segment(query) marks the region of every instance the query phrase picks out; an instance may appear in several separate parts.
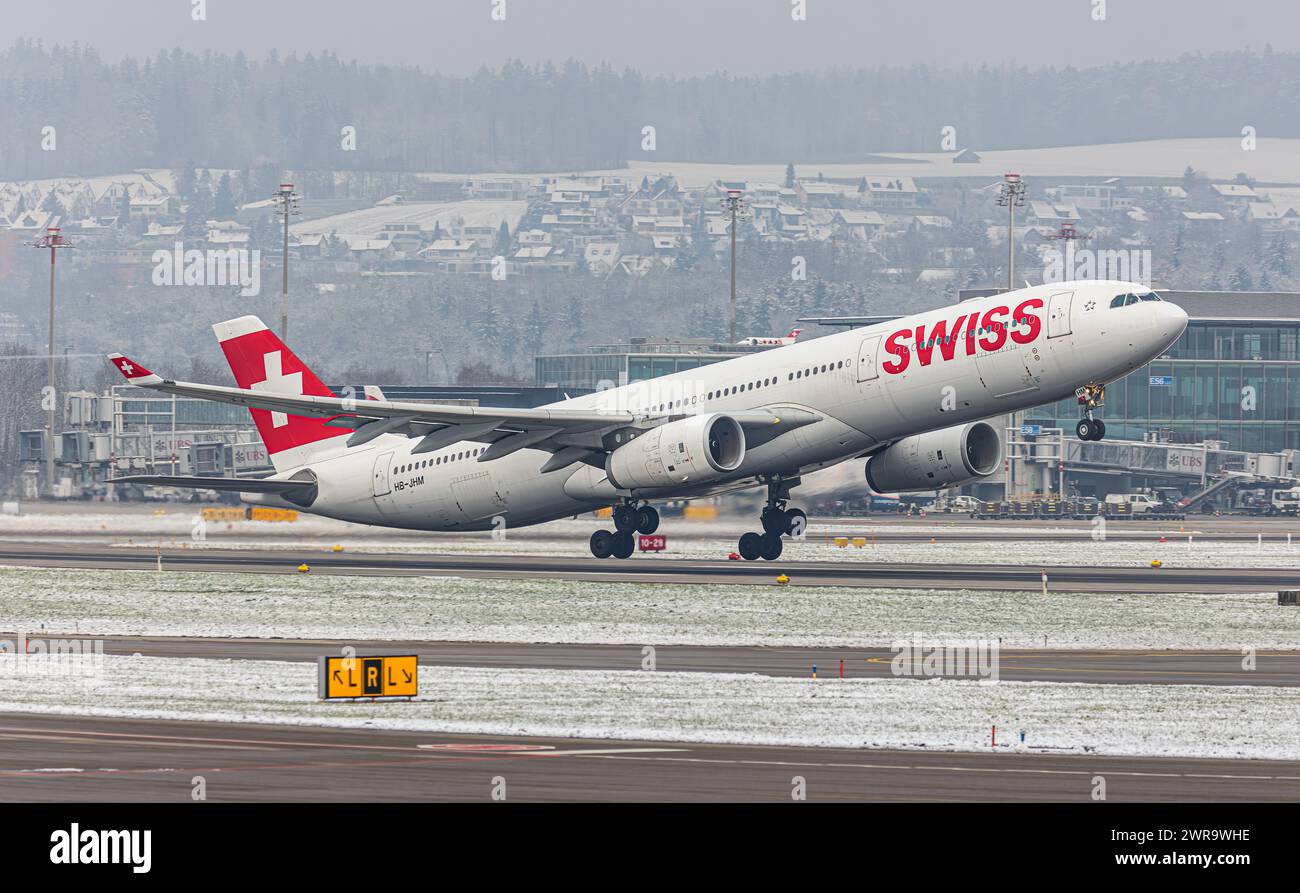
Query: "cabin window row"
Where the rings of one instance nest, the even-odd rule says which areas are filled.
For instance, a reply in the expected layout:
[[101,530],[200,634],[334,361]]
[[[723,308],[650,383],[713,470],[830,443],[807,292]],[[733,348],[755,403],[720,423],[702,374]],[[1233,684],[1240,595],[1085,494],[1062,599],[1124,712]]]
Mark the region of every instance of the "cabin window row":
[[[774,385],[779,382],[779,377],[774,376],[760,380],[732,386],[709,392],[705,395],[704,400],[712,400]],[[845,368],[845,360],[837,363],[831,363],[794,372],[788,373],[788,380],[794,381],[795,379]],[[658,405],[651,410],[661,412],[678,408],[695,403],[698,398],[683,399]]]
[[405,473],[478,456],[483,452],[485,448],[479,448],[471,450],[462,451],[444,456],[440,456],[394,467],[393,474]]
[[993,322],[988,325],[968,330],[964,333],[955,333],[915,343],[914,347],[930,347],[958,342],[963,337],[971,338],[1003,330],[1012,326],[1029,324],[1029,317],[1023,317],[1004,323]]

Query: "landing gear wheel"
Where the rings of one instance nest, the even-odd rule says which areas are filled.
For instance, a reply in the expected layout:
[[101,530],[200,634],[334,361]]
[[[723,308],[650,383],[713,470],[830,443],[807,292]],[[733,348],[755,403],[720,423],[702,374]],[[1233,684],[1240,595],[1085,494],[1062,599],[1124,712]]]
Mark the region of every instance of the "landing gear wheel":
[[592,535],[590,539],[590,548],[594,557],[601,559],[609,558],[613,552],[613,545],[614,535],[610,532],[606,530],[597,530]]
[[781,535],[776,533],[767,533],[761,537],[761,556],[764,560],[773,561],[779,558],[783,550],[783,541]]
[[789,524],[787,513],[780,508],[770,507],[764,509],[761,516],[761,523],[765,533],[779,536],[787,531]]
[[762,554],[764,537],[758,533],[750,532],[742,535],[738,544],[738,551],[743,559],[747,561],[753,561],[759,558]]
[[613,507],[612,517],[616,529],[619,533],[636,531],[638,522],[638,513],[636,507],[625,503]]
[[654,533],[657,529],[660,522],[660,518],[656,509],[648,505],[640,507],[637,511],[637,521],[636,530],[643,535],[649,535]]
[[806,532],[807,526],[807,515],[802,509],[788,509],[786,513],[787,519],[787,525],[784,533],[791,536],[799,536]]
[[1093,440],[1099,441],[1103,439],[1105,435],[1106,429],[1105,422],[1099,419],[1094,419],[1093,422],[1095,431]]
[[1095,439],[1095,425],[1092,419],[1083,418],[1078,421],[1076,428],[1076,433],[1079,439],[1083,441],[1090,441]]
[[633,532],[629,531],[615,533],[612,537],[612,554],[615,558],[622,559],[626,559],[630,557],[634,550],[634,543]]

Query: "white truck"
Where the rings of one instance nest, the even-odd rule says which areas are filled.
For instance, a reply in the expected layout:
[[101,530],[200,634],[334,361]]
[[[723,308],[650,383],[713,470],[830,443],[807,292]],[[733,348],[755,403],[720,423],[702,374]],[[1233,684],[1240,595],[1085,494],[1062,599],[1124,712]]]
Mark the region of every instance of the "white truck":
[[1173,488],[1163,488],[1159,493],[1131,493],[1109,494],[1105,497],[1107,515],[1134,518],[1139,517],[1155,520],[1181,520],[1185,518],[1185,507]]
[[1130,514],[1136,515],[1160,511],[1163,503],[1154,496],[1144,493],[1118,493],[1106,495],[1105,501],[1108,506],[1128,505]]
[[946,513],[968,513],[977,510],[980,503],[975,497],[964,495],[959,495],[948,498],[937,500],[935,505],[936,509]]
[[1295,516],[1300,515],[1300,486],[1288,489],[1278,489],[1273,491],[1270,498],[1268,514],[1273,515],[1286,515]]

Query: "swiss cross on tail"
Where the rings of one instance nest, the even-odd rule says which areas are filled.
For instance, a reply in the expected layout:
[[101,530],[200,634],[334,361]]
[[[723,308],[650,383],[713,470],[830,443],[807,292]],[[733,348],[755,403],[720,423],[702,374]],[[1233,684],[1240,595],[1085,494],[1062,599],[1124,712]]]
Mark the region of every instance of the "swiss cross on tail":
[[[301,371],[286,375],[283,370],[283,351],[269,351],[263,355],[265,378],[261,381],[251,383],[248,387],[253,390],[298,396],[303,394],[303,375]],[[279,428],[288,424],[288,417],[286,413],[271,411],[272,427]]]
[[120,354],[115,353],[109,355],[109,359],[128,381],[135,384],[147,384],[161,381],[162,379],[140,364]]
[[[335,396],[304,362],[254,315],[215,324],[213,328],[239,387],[264,393],[329,397]],[[249,409],[261,437],[277,466],[299,464],[306,462],[309,445],[351,433],[350,429],[325,425],[325,419],[292,415],[281,411]],[[296,454],[276,459],[276,454],[296,449]]]

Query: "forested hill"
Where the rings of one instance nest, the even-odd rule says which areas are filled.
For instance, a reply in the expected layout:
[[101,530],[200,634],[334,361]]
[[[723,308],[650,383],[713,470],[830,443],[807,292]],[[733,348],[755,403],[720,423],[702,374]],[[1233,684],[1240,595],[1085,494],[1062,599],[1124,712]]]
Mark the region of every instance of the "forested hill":
[[[869,67],[754,77],[650,77],[633,70],[565,63],[530,66],[514,62],[461,77],[422,68],[351,63],[328,53],[251,60],[244,56],[162,51],[152,58],[107,63],[90,48],[48,48],[21,39],[0,54],[0,180],[107,173],[142,167],[242,168],[270,164],[292,169],[564,171],[612,167],[634,159],[743,162],[854,161],[870,152],[939,151],[942,127],[955,126],[960,145],[978,150],[1237,134],[1249,124],[1262,136],[1300,136],[1300,54],[1245,51],[1085,69]],[[42,127],[56,127],[56,151],[42,151]],[[340,130],[355,125],[356,150],[344,151]],[[645,126],[655,127],[656,151],[642,151]]]

